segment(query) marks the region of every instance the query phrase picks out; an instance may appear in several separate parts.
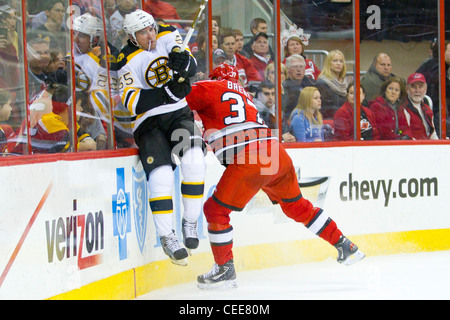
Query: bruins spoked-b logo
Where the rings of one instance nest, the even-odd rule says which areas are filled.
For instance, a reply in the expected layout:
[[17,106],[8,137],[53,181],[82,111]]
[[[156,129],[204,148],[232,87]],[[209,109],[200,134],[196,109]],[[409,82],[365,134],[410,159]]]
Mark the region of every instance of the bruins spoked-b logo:
[[149,86],[153,88],[161,87],[168,81],[172,78],[172,70],[167,67],[168,57],[159,57],[150,63],[149,67],[147,68],[146,75],[146,80]]

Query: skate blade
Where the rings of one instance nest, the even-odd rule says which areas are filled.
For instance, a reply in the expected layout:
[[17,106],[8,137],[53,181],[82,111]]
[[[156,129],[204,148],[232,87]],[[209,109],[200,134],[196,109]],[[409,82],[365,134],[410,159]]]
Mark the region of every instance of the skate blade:
[[358,249],[355,253],[350,256],[345,260],[341,263],[347,266],[351,265],[361,260],[365,257],[365,254],[361,251]]
[[227,280],[214,283],[198,283],[197,287],[200,289],[205,290],[209,290],[228,289],[238,288],[237,282],[235,279],[233,280]]
[[170,260],[173,264],[181,266],[187,266],[188,264],[187,260],[186,258],[177,260],[175,259],[171,259],[170,257]]

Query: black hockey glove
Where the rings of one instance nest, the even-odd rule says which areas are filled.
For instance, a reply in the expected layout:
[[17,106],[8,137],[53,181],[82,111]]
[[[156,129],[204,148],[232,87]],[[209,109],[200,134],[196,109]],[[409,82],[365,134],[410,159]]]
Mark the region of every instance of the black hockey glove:
[[178,73],[181,77],[186,78],[188,77],[188,73],[190,66],[190,56],[188,51],[173,51],[169,53],[169,57],[168,61],[167,66],[175,72]]
[[182,99],[186,96],[191,92],[191,87],[190,83],[189,78],[186,78],[184,82],[178,83],[179,75],[174,75],[174,76],[167,84],[164,88],[169,98],[169,102],[173,103],[178,101]]

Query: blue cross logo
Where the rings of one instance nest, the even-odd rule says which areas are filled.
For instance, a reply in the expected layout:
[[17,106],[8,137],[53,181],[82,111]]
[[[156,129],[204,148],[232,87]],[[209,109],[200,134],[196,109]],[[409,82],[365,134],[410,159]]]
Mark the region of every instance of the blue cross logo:
[[125,192],[125,185],[124,168],[116,168],[117,186],[117,194],[112,196],[113,229],[113,235],[118,236],[119,248],[119,254],[120,260],[127,259],[127,233],[131,232],[131,225],[130,202],[130,193]]

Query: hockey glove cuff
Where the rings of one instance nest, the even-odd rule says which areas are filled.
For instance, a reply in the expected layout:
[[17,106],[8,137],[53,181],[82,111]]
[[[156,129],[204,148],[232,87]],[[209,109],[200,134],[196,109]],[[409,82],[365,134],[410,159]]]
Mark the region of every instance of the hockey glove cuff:
[[173,103],[178,101],[182,99],[186,96],[191,92],[191,87],[190,83],[189,78],[185,78],[187,79],[179,84],[178,79],[179,77],[174,77],[174,78],[170,80],[164,88],[169,98],[169,101]]

